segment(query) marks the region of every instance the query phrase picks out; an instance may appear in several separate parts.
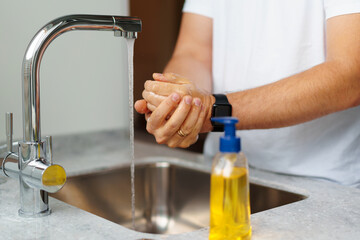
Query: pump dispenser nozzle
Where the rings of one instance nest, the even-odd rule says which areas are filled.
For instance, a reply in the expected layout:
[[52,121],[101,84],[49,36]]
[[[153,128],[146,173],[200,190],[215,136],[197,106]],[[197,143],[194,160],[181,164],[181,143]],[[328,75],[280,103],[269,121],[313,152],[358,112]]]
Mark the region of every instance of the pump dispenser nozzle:
[[212,121],[224,124],[224,136],[221,136],[220,141],[220,151],[223,152],[232,152],[237,153],[241,151],[241,140],[240,138],[236,136],[236,129],[235,125],[238,121],[238,119],[233,117],[214,117],[216,118],[211,118]]

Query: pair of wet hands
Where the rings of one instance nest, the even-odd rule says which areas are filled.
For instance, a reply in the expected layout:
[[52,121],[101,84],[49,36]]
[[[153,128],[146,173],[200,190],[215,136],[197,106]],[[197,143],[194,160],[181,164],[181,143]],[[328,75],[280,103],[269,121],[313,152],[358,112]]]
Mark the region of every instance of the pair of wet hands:
[[145,88],[142,94],[143,99],[136,101],[135,105],[135,109],[139,114],[144,114],[147,122],[146,128],[149,133],[151,133],[159,144],[165,144],[171,147],[176,147],[187,148],[198,140],[198,134],[205,131],[204,126],[205,121],[209,118],[208,114],[209,110],[207,106],[209,101],[210,95],[203,92],[196,87],[190,80],[173,73],[167,73],[163,74],[157,73],[153,73],[153,80],[149,80],[145,82]]

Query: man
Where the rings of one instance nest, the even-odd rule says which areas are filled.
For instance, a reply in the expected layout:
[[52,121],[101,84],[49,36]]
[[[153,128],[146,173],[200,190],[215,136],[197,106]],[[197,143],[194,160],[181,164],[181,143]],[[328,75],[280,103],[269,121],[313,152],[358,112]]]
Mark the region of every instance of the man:
[[[163,74],[153,74],[154,81],[146,81],[143,94],[144,100],[140,100],[134,105],[137,111],[146,115],[148,132],[154,135],[158,143],[166,144],[171,147],[187,147],[196,141],[199,132],[211,132],[214,128],[210,120],[211,115],[216,115],[216,107],[225,105],[223,111],[227,111],[226,100],[233,106],[231,115],[240,119],[237,128],[242,139],[244,151],[252,166],[267,170],[289,174],[309,176],[328,179],[342,184],[360,187],[360,1],[356,0],[229,0],[225,1],[207,0],[189,0],[185,2],[183,18],[176,48]],[[216,133],[210,133],[205,144],[205,154],[212,155],[217,150]],[[214,97],[210,92],[227,94]]]

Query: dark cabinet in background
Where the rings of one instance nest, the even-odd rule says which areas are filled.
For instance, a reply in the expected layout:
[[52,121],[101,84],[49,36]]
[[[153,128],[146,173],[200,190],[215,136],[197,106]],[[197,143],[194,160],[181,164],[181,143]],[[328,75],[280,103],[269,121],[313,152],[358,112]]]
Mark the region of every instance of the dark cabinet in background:
[[[130,15],[138,17],[142,19],[143,27],[142,31],[135,42],[134,63],[134,100],[142,99],[141,95],[143,90],[144,82],[149,79],[152,79],[152,73],[157,72],[162,72],[167,62],[171,56],[175,46],[180,24],[184,0],[153,0],[149,1],[139,0],[130,0]],[[135,127],[137,132],[144,133],[146,132],[146,123],[142,115],[135,113]],[[201,152],[203,143],[204,136],[201,136],[198,142],[187,150]],[[156,141],[152,136],[148,136],[150,141]]]

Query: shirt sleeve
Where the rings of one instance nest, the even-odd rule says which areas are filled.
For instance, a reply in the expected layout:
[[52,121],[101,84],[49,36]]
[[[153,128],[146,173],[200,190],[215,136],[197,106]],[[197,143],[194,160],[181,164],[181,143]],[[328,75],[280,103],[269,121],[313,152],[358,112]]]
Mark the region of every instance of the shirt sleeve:
[[324,4],[325,10],[326,19],[337,16],[346,14],[359,13],[360,13],[360,0],[324,0]]
[[186,0],[184,4],[183,11],[184,12],[193,13],[203,15],[207,17],[212,18],[213,16],[213,0]]

